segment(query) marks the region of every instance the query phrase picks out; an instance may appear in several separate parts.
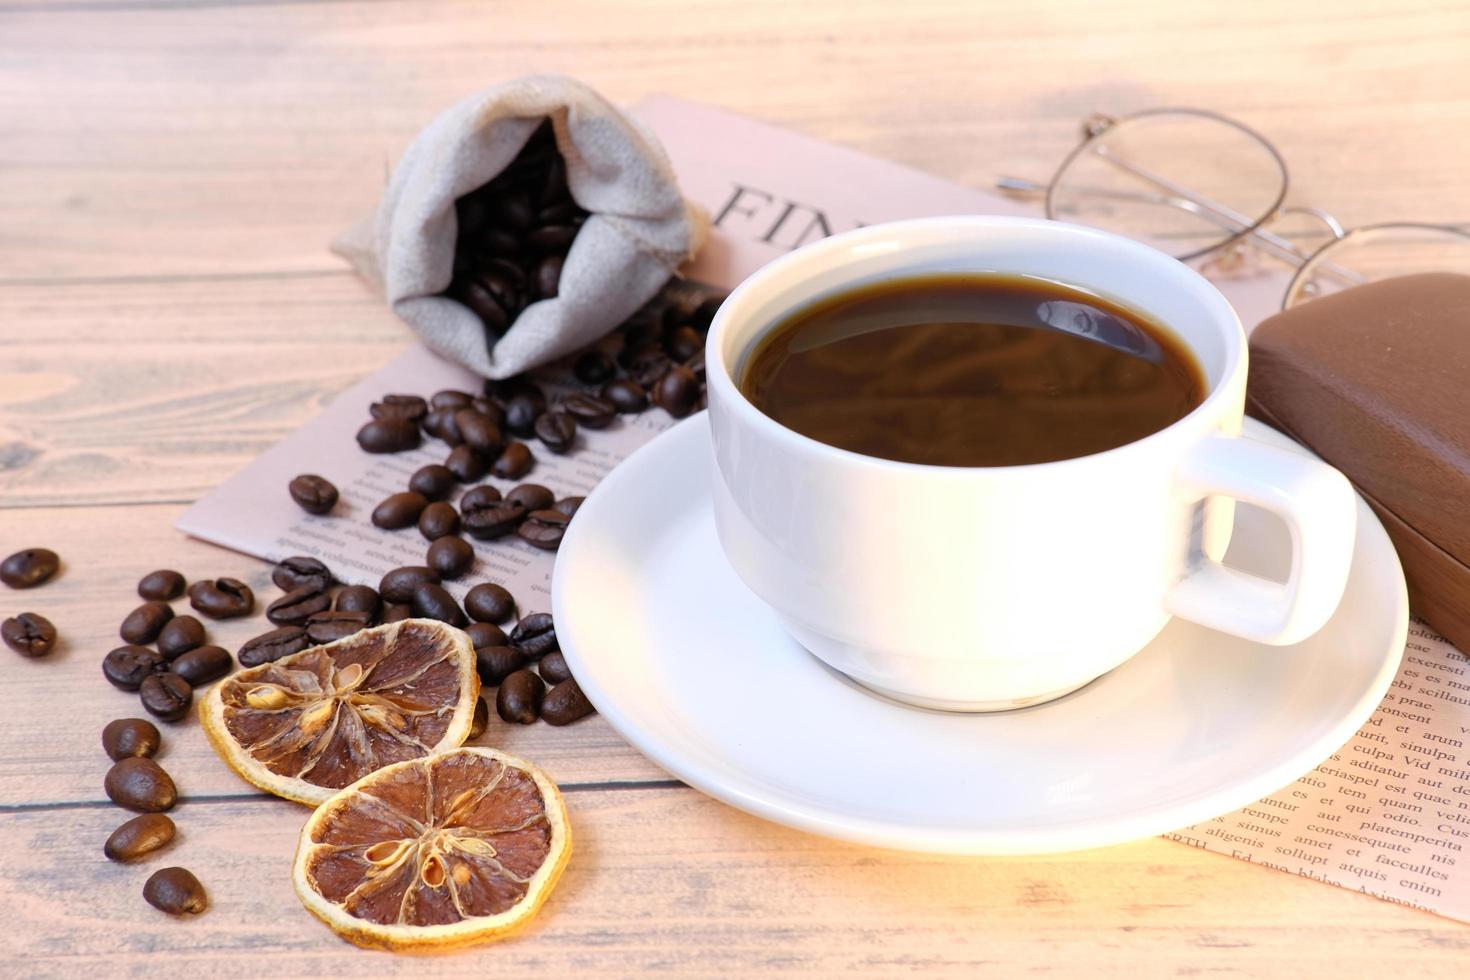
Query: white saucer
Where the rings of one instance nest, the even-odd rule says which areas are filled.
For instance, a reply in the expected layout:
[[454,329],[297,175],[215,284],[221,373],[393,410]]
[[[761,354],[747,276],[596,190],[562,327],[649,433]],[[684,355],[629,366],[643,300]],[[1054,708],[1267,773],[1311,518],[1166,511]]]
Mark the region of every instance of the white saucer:
[[[1398,559],[1377,519],[1360,500],[1357,545],[1346,596],[1332,622],[1315,637],[1290,649],[1260,646],[1176,620],[1143,652],[1094,683],[1055,702],[1001,714],[960,715],[903,706],[867,692],[824,666],[790,638],[727,565],[715,536],[708,489],[713,470],[708,424],[702,413],[663,434],[619,465],[587,499],[559,550],[553,584],[553,608],[561,647],[583,690],[610,724],[653,761],[689,784],[744,811],[815,833],[886,847],[951,853],[1025,854],[1107,845],[1180,828],[1247,805],[1285,786],[1334,752],[1370,717],[1396,673],[1406,637],[1408,600]],[[1260,511],[1240,506],[1229,563],[1281,578],[1289,545],[1284,527]],[[1284,437],[1248,419],[1249,436],[1297,448]]]

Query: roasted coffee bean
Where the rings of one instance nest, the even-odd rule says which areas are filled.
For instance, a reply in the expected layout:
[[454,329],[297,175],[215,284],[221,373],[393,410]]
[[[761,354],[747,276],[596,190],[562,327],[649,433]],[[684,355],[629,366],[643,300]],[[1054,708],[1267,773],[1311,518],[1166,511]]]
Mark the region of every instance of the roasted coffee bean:
[[501,406],[487,397],[476,396],[471,403],[472,409],[490,419],[498,429],[503,429],[505,413]]
[[511,441],[496,459],[492,467],[492,474],[503,479],[518,479],[529,473],[534,465],[535,459],[528,446],[521,442]]
[[463,439],[454,421],[454,415],[457,410],[447,408],[431,410],[422,423],[424,431],[453,447],[462,445]]
[[466,514],[493,506],[501,502],[503,498],[501,492],[492,485],[486,484],[468,489],[462,496],[459,502],[459,508],[462,514]]
[[532,670],[522,668],[511,673],[500,681],[496,699],[497,712],[504,721],[517,724],[532,724],[538,719],[545,693],[545,683]]
[[653,402],[676,418],[683,418],[691,413],[699,397],[699,384],[692,371],[682,366],[674,366],[660,378],[653,390]]
[[631,354],[625,363],[628,376],[646,389],[650,389],[674,365],[661,348],[649,347]]
[[706,377],[705,362],[705,350],[702,348],[691,357],[684,362],[684,367],[691,371],[694,375],[697,382],[702,386],[705,382]]
[[327,566],[316,558],[304,556],[294,556],[283,560],[273,569],[272,582],[283,591],[289,592],[298,588],[309,586],[325,591],[333,582],[333,577]]
[[57,640],[57,632],[53,624],[43,616],[30,612],[22,612],[16,616],[5,619],[0,625],[0,639],[13,650],[23,656],[34,658],[45,657],[53,651]]
[[[485,282],[475,277],[455,275],[447,294],[467,307],[482,323],[487,330],[498,336],[506,330],[511,320],[511,314]],[[513,250],[518,246],[512,238],[502,244]]]
[[308,648],[313,644],[302,627],[282,627],[257,636],[245,642],[236,653],[241,666],[248,668],[275,661]]
[[517,395],[504,402],[506,428],[517,436],[528,437],[534,433],[536,421],[545,410],[544,402],[538,402],[524,395]]
[[595,709],[588,700],[575,679],[569,678],[557,683],[545,694],[541,708],[541,717],[549,724],[555,726],[567,725],[593,713]]
[[382,601],[377,591],[370,586],[362,585],[354,585],[343,588],[337,595],[334,607],[335,611],[348,612],[360,612],[367,615],[370,624],[376,621],[381,611]]
[[463,628],[475,648],[508,645],[510,641],[502,629],[490,623],[473,622]]
[[288,592],[269,604],[266,611],[266,618],[276,626],[303,626],[310,616],[331,608],[332,602],[328,594],[323,591],[306,587]]
[[500,585],[493,583],[480,583],[470,589],[465,598],[465,608],[470,617],[477,621],[485,623],[503,623],[515,614],[515,602],[510,592]]
[[228,674],[232,668],[233,661],[228,651],[216,645],[202,645],[184,653],[170,664],[170,670],[194,687],[205,685]]
[[563,514],[569,518],[574,517],[576,513],[586,498],[578,495],[557,500],[550,508]]
[[357,433],[357,443],[366,452],[375,454],[396,453],[419,447],[421,441],[420,426],[411,420],[400,418],[374,419],[365,425]]
[[452,595],[440,585],[426,582],[416,587],[412,599],[412,607],[416,617],[438,620],[457,627],[463,627],[468,621],[463,611]]
[[529,195],[523,191],[515,191],[490,199],[488,207],[488,214],[496,223],[516,231],[522,231],[528,228],[534,219],[535,211]]
[[149,713],[169,723],[180,720],[187,714],[193,699],[193,688],[186,679],[170,671],[150,675],[143,680],[139,689],[141,703]]
[[503,448],[504,438],[498,424],[488,416],[472,409],[461,409],[455,413],[454,420],[465,446],[486,457],[493,458]]
[[382,577],[378,590],[383,600],[394,603],[411,603],[414,592],[421,584],[427,583],[438,584],[441,580],[437,572],[425,566],[403,566],[391,570]]
[[701,333],[707,333],[714,317],[725,300],[726,296],[713,296],[703,301],[688,317],[691,326]]
[[119,862],[128,862],[136,860],[167,845],[174,838],[176,831],[174,823],[168,816],[158,813],[141,814],[125,822],[110,835],[104,845],[104,854],[108,859]]
[[239,618],[253,613],[255,602],[253,592],[244,582],[231,578],[221,578],[213,581],[207,580],[194,583],[188,590],[191,606],[196,610],[216,619]]
[[154,674],[168,669],[168,661],[158,652],[146,647],[129,644],[110,651],[103,660],[102,669],[107,680],[121,690],[137,691],[145,678]]
[[445,459],[444,468],[457,480],[464,483],[475,483],[484,478],[490,467],[489,460],[466,444],[455,447]]
[[612,379],[616,369],[613,360],[605,351],[598,349],[590,349],[578,356],[573,366],[573,372],[579,381],[589,385],[601,385]]
[[681,362],[687,361],[703,348],[704,342],[703,337],[691,327],[686,325],[678,327],[665,335],[663,342],[664,350],[674,361]]
[[521,618],[510,634],[511,643],[534,660],[538,660],[543,656],[559,648],[551,613],[533,613]]
[[206,640],[205,626],[195,617],[188,614],[171,619],[160,632],[157,638],[157,648],[164,657],[171,661],[183,654],[204,644]]
[[663,334],[668,334],[679,326],[688,324],[691,311],[685,304],[676,299],[668,303],[662,308],[659,319]]
[[542,299],[552,298],[558,295],[559,285],[565,261],[560,254],[550,254],[543,257],[535,266],[532,275],[532,283],[536,297]]
[[418,469],[408,480],[408,489],[422,495],[430,501],[444,499],[452,493],[456,483],[456,475],[448,466],[437,464],[428,464]]
[[521,504],[528,512],[549,508],[555,500],[553,492],[545,486],[529,483],[519,485],[506,492],[504,500]]
[[554,651],[542,657],[537,666],[538,672],[543,679],[550,684],[557,684],[570,678],[571,674],[566,664],[563,654],[559,651]]
[[453,505],[447,502],[441,501],[427,504],[418,519],[418,528],[423,537],[431,542],[446,537],[458,534],[461,522],[460,515]]
[[488,707],[486,701],[482,698],[477,698],[476,705],[473,715],[468,740],[478,739],[484,732],[488,724]]
[[511,501],[503,501],[463,514],[463,526],[466,533],[479,540],[492,540],[512,533],[526,514],[526,510],[521,504]]
[[533,546],[546,550],[557,550],[565,534],[570,518],[559,511],[547,509],[530,512],[525,519],[517,528],[517,533],[520,538]]
[[524,304],[524,298],[522,290],[524,275],[518,271],[514,274],[507,274],[490,263],[484,263],[473,277],[473,281],[486,290],[508,315],[508,319],[513,320]]
[[474,563],[475,553],[471,545],[458,536],[450,535],[436,538],[429,547],[426,556],[426,565],[438,573],[442,580],[453,580],[459,578],[470,570]]
[[643,386],[629,379],[617,379],[607,383],[601,390],[602,397],[613,404],[620,413],[640,413],[648,407],[648,396]]
[[27,548],[10,555],[0,562],[0,581],[12,589],[22,589],[35,587],[44,583],[54,576],[60,564],[58,555],[53,551],[43,548]]
[[172,608],[166,602],[150,600],[137,607],[125,617],[119,630],[119,635],[125,642],[133,644],[148,644],[155,640],[165,625],[174,615]]
[[537,418],[535,425],[535,433],[542,444],[555,453],[566,453],[572,448],[576,435],[577,425],[573,416],[561,411],[550,411]]
[[661,320],[657,313],[646,308],[637,312],[624,323],[620,329],[624,341],[618,357],[618,363],[622,364],[633,352],[658,343],[663,331]]
[[315,515],[323,515],[331,511],[338,501],[339,495],[336,486],[321,476],[313,474],[303,474],[292,479],[288,486],[289,495],[306,512]]
[[138,583],[137,591],[140,597],[147,600],[169,601],[178,598],[184,594],[186,582],[182,574],[174,570],[162,569],[147,574]]
[[502,379],[487,379],[483,385],[483,391],[486,397],[492,398],[503,405],[510,400],[517,397],[526,397],[544,408],[546,403],[545,394],[539,385],[523,374]]
[[617,407],[609,400],[589,394],[574,394],[563,400],[560,405],[561,410],[574,418],[579,426],[594,429],[604,428],[610,424],[618,413]]
[[564,253],[571,245],[577,233],[577,228],[569,223],[560,225],[546,225],[532,230],[525,235],[524,242],[526,247],[535,253]]
[[170,810],[177,802],[177,791],[173,781],[166,771],[149,757],[126,757],[114,763],[104,778],[104,787],[107,797],[118,805],[139,812],[152,813]]
[[[563,224],[570,222],[579,214],[579,210],[575,202],[569,199],[563,199],[542,208],[536,213],[536,225]],[[552,179],[549,175],[548,180]]]
[[371,522],[381,529],[394,530],[405,528],[415,524],[429,503],[428,499],[421,494],[413,491],[405,491],[390,495],[375,507],[371,515]]
[[456,410],[467,407],[471,404],[474,395],[467,391],[452,389],[444,389],[434,393],[429,400],[430,407],[437,409],[452,409]]
[[528,660],[522,652],[508,645],[494,645],[476,648],[476,668],[482,685],[489,687],[498,686],[510,675],[526,667]]
[[156,726],[144,719],[118,719],[108,723],[103,729],[101,739],[104,750],[113,761],[131,757],[153,757],[161,746],[161,735]]
[[343,612],[318,612],[308,619],[305,628],[307,636],[314,644],[327,644],[354,634],[368,626],[369,618],[366,613],[349,611]]
[[384,606],[381,618],[382,623],[388,623],[399,622],[413,617],[411,604],[403,603],[391,603]]
[[370,414],[375,419],[397,418],[418,423],[427,414],[428,405],[421,396],[409,394],[387,394],[379,401],[370,405]]
[[197,914],[204,912],[207,907],[207,897],[203,886],[192,873],[182,867],[170,867],[156,872],[148,878],[144,885],[143,896],[148,903],[159,910],[172,915]]

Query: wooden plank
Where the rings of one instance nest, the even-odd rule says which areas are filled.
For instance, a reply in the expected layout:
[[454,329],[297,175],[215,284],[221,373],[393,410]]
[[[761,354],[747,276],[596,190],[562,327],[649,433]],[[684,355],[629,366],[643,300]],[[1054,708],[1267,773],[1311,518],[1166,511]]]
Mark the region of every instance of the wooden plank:
[[[279,800],[181,804],[171,814],[181,830],[177,842],[139,866],[109,864],[100,844],[126,814],[111,806],[0,814],[0,835],[25,861],[0,862],[0,888],[7,897],[7,928],[0,932],[0,955],[28,976],[373,976],[564,975],[730,974],[739,976],[865,974],[1121,976],[1162,973],[1169,963],[1190,974],[1323,976],[1335,968],[1353,976],[1389,976],[1411,964],[1415,974],[1447,976],[1462,968],[1470,943],[1463,926],[1423,913],[1157,840],[1072,855],[1027,859],[958,859],[889,852],[839,844],[758,821],[686,789],[568,793],[575,850],[566,874],[538,919],[510,942],[429,958],[360,951],[338,940],[300,907],[289,883],[289,866],[305,811]],[[170,920],[141,901],[141,885],[152,870],[173,864],[191,868],[210,891],[211,909],[196,919]]]
[[[62,574],[43,587],[23,593],[0,591],[4,617],[24,609],[49,617],[64,640],[53,656],[29,661],[0,648],[0,734],[0,806],[102,800],[102,778],[110,764],[98,743],[102,726],[116,717],[145,717],[136,695],[112,688],[99,673],[102,656],[121,642],[116,632],[122,618],[141,601],[135,593],[136,581],[157,567],[174,567],[191,579],[229,575],[247,582],[257,594],[257,615],[244,620],[205,623],[211,640],[233,651],[243,640],[272,627],[263,617],[264,605],[281,592],[270,582],[270,565],[184,537],[171,527],[182,507],[161,505],[136,507],[0,510],[0,554],[33,544],[53,547],[66,563]],[[491,724],[480,741],[532,759],[560,781],[571,784],[634,780],[666,780],[668,776],[625,743],[599,716],[562,728],[506,725],[491,711]],[[186,795],[252,795],[254,791],[214,757],[192,713],[183,723],[161,725],[167,750],[159,757]],[[190,611],[186,599],[173,603],[179,613]]]

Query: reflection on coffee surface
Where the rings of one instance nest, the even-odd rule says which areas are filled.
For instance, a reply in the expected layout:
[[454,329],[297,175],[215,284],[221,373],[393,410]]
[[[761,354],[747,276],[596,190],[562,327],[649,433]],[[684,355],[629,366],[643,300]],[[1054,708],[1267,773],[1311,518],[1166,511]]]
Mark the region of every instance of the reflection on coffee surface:
[[784,426],[832,446],[890,460],[948,466],[1001,466],[1055,461],[1104,451],[1147,436],[1182,418],[1203,400],[1207,384],[1193,355],[1170,332],[1133,311],[1076,288],[1037,278],[989,274],[942,274],[882,281],[832,295],[774,325],[747,359],[740,389],[761,411]]

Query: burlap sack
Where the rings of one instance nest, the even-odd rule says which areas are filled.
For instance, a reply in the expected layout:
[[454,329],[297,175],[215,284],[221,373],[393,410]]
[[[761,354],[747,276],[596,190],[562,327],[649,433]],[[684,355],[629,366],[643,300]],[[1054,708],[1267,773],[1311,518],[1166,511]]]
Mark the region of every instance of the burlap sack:
[[[506,378],[581,348],[611,330],[657,293],[681,263],[693,256],[707,233],[708,217],[682,197],[665,151],[650,132],[584,84],[563,76],[530,76],[495,86],[447,109],[419,133],[397,165],[375,213],[342,235],[333,245],[432,349],[489,378]],[[489,340],[480,319],[461,303],[441,295],[452,278],[457,225],[455,199],[487,183],[514,159],[538,126],[548,117],[552,120],[558,148],[566,163],[568,185],[575,202],[592,213],[578,233],[565,260],[558,296],[529,304],[501,338]]]

